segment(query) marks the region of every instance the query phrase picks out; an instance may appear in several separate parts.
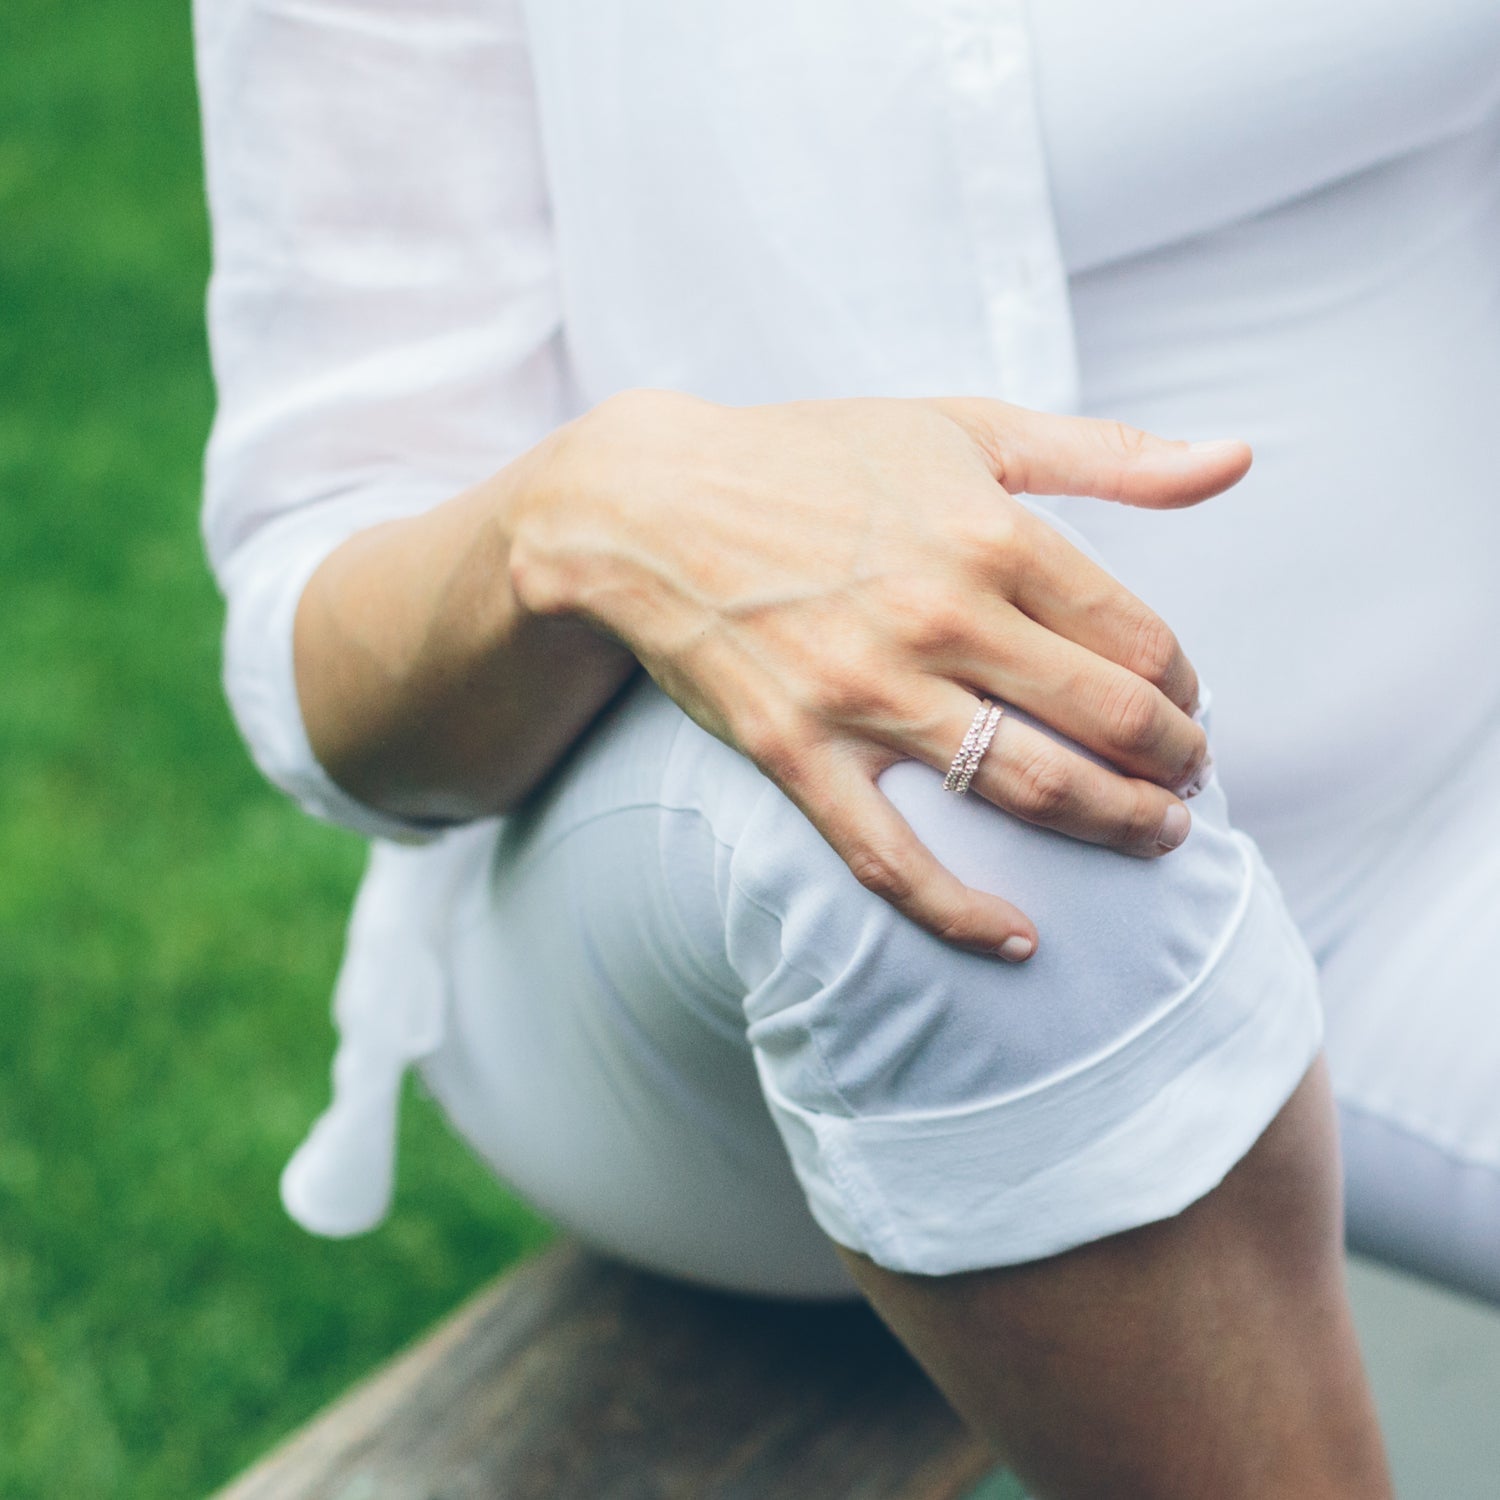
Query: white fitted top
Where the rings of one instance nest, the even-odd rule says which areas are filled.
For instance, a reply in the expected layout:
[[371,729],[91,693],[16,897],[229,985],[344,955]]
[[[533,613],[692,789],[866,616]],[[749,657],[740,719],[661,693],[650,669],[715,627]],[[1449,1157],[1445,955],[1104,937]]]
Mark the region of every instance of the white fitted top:
[[434,502],[494,467],[576,409],[628,384],[662,384],[732,401],[838,394],[977,392],[1119,416],[1170,434],[1248,436],[1259,462],[1241,489],[1192,513],[1159,516],[1070,502],[1063,509],[1180,632],[1218,694],[1217,751],[1241,816],[1258,829],[1331,811],[1433,776],[1500,701],[1500,664],[1475,643],[1500,639],[1500,488],[1491,461],[1500,415],[1500,9],[1490,0],[1033,0],[1029,17],[1017,0],[728,0],[538,1],[524,20],[511,0],[345,0],[336,6],[217,0],[197,17],[217,262],[210,311],[221,406],[208,464],[206,535],[232,608],[226,667],[231,700],[261,764],[312,809],[375,832],[400,830],[333,789],[307,751],[290,678],[290,615],[302,582],[330,547],[360,525]]
[[[846,395],[989,394],[1036,406],[1113,415],[1175,437],[1248,437],[1258,463],[1238,490],[1188,513],[1154,514],[1074,500],[1058,506],[1178,631],[1215,694],[1214,746],[1238,819],[1264,842],[1282,879],[1315,892],[1322,849],[1380,832],[1443,776],[1500,708],[1500,477],[1500,5],[1478,0],[745,0],[198,0],[196,18],[215,256],[209,327],[221,402],[208,457],[203,524],[229,605],[224,678],[239,723],[262,769],[311,811],[379,836],[421,833],[346,797],[315,764],[300,722],[291,665],[291,619],[303,583],[332,546],[372,521],[425,508],[488,473],[576,411],[627,385],[664,385],[731,402]],[[334,1132],[351,1152],[392,1102],[403,1061],[430,1047],[441,1006],[430,935],[441,922],[442,879],[411,883],[433,896],[423,913],[379,883],[401,856],[388,850],[367,883],[340,992],[346,1116]]]
[[1500,476],[1494,457],[1500,433],[1500,7],[1482,0],[1299,4],[1292,0],[1101,5],[1088,0],[1035,0],[1039,94],[1063,251],[1070,267],[1085,409],[1167,432],[1242,434],[1256,445],[1255,469],[1233,494],[1173,516],[1068,501],[1058,507],[1093,538],[1116,569],[1175,625],[1215,693],[1215,746],[1237,818],[1259,835],[1289,877],[1292,845],[1404,805],[1446,773],[1482,724],[1500,711]]

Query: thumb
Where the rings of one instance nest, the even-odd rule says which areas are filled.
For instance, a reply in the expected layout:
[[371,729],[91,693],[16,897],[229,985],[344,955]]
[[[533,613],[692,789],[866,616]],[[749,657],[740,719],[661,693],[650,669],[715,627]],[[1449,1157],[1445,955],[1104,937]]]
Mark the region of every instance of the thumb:
[[1016,494],[1090,496],[1147,508],[1168,509],[1190,506],[1223,492],[1241,480],[1253,462],[1249,445],[1233,440],[1193,443],[1168,440],[1118,422],[1049,414],[987,399],[958,399],[933,403],[978,442],[996,479],[1007,490]]

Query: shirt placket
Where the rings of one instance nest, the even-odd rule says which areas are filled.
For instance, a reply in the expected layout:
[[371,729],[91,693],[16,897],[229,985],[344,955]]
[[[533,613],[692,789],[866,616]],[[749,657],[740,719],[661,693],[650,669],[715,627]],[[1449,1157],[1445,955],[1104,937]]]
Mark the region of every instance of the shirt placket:
[[1058,237],[1038,108],[1031,38],[1024,0],[947,0],[943,7],[944,46],[956,156],[999,394],[1009,401],[1051,411],[1077,411],[1079,398],[1078,367],[1067,276]]

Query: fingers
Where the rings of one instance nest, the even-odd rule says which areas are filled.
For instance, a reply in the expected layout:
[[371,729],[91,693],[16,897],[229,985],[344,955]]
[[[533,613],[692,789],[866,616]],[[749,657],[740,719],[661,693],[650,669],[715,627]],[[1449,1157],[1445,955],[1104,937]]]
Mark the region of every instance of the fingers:
[[1196,710],[1199,692],[1198,676],[1167,623],[1101,567],[1045,522],[1028,518],[1022,524],[1026,533],[1026,566],[1007,570],[1008,591],[1013,603],[1038,624],[1145,679],[1187,715]]
[[1022,617],[1011,626],[1003,669],[992,662],[987,673],[979,662],[961,679],[1013,703],[1133,776],[1146,778],[1176,792],[1193,783],[1208,755],[1205,730],[1141,674],[1115,663]]
[[1148,508],[1167,509],[1193,505],[1222,492],[1238,482],[1249,469],[1253,454],[1244,442],[1226,441],[1191,444],[1162,438],[1116,422],[1048,414],[992,400],[973,398],[942,400],[931,403],[964,428],[982,448],[996,480],[1011,493],[1090,496]]
[[[971,785],[971,790],[1022,820],[1084,841],[1143,858],[1155,858],[1182,845],[1191,829],[1191,815],[1178,797],[1151,782],[1122,775],[1065,746],[1009,712],[1005,714]],[[941,727],[935,740],[912,748],[919,757],[937,769],[945,769],[973,717],[977,700],[962,690],[943,685],[943,709],[923,721]]]
[[[965,685],[1021,708],[1133,776],[1143,777],[1178,792],[1195,780],[1208,754],[1204,729],[1155,683],[1166,682],[1188,708],[1193,708],[1198,685],[1189,665],[1163,667],[1124,648],[1105,621],[1092,636],[1093,649],[1070,639],[993,597],[967,610],[961,631],[950,635],[942,650],[929,652],[923,666],[937,678]],[[886,741],[910,755],[904,735],[900,743]],[[1112,649],[1124,658],[1124,665],[1107,658]],[[1132,601],[1137,614],[1149,613]],[[1165,637],[1180,658],[1169,632]],[[1089,641],[1092,632],[1078,631]]]
[[968,887],[937,861],[874,783],[871,767],[855,754],[830,750],[803,764],[792,783],[783,782],[784,788],[861,883],[932,934],[961,947],[1018,963],[1030,957],[1037,947],[1037,929],[1023,913],[1002,898]]

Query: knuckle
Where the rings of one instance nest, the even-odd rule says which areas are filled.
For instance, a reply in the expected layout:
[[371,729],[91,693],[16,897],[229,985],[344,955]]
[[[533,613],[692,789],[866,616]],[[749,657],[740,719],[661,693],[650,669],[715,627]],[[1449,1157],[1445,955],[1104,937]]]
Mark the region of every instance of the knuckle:
[[972,398],[957,398],[944,401],[941,408],[945,417],[959,428],[978,450],[990,468],[997,473],[1004,469],[1004,439],[1005,419],[1014,410],[1002,403]]
[[1149,847],[1155,844],[1164,815],[1156,797],[1143,787],[1138,791],[1116,821],[1111,842],[1120,847]]
[[528,612],[545,617],[562,611],[564,595],[555,569],[548,567],[541,552],[528,537],[518,535],[512,544],[508,565],[509,577],[513,592]]
[[847,862],[851,871],[862,886],[876,895],[892,903],[899,904],[909,900],[913,892],[913,882],[893,852],[872,844],[865,844],[850,852]]
[[966,558],[988,578],[996,579],[1004,584],[1014,579],[1033,556],[1037,547],[1036,532],[1026,526],[1025,513],[1012,504],[992,505],[984,507],[983,513],[964,522],[962,541]]
[[1179,705],[1186,712],[1194,714],[1198,712],[1202,697],[1202,686],[1196,670],[1191,663],[1184,659],[1184,679],[1182,684]]
[[1128,461],[1136,459],[1145,451],[1148,441],[1147,433],[1121,421],[1113,421],[1108,424],[1106,431],[1109,445],[1118,456]]
[[741,749],[768,777],[779,785],[785,786],[794,780],[802,764],[804,749],[801,739],[789,726],[768,718],[757,718],[737,728],[735,736]]
[[862,720],[867,717],[871,706],[871,698],[867,684],[854,677],[823,672],[815,685],[812,705],[821,718],[831,721],[845,723]]
[[993,559],[1004,560],[1024,549],[1027,532],[1014,505],[989,503],[978,509],[963,522],[964,539],[971,548],[983,552]]
[[1096,477],[1098,496],[1108,499],[1119,498],[1126,488],[1131,471],[1148,447],[1149,441],[1147,434],[1120,421],[1103,421],[1094,429],[1103,459],[1101,471]]
[[914,625],[915,644],[925,655],[944,656],[960,650],[969,636],[969,623],[964,613],[950,599],[933,605]]
[[1033,755],[1017,769],[1010,796],[1012,804],[1018,813],[1029,821],[1046,825],[1056,823],[1068,812],[1074,801],[1073,779],[1059,754],[1043,750]]
[[1122,674],[1106,689],[1102,713],[1105,731],[1110,743],[1119,750],[1132,755],[1144,754],[1154,747],[1158,733],[1157,703],[1154,689],[1147,682],[1131,674]]
[[1141,677],[1160,688],[1169,680],[1180,659],[1180,647],[1175,635],[1165,622],[1144,608],[1130,627],[1130,640],[1125,665]]
[[967,945],[974,940],[974,925],[966,908],[959,906],[934,919],[931,925],[931,931],[940,939],[949,944]]
[[880,714],[885,697],[880,673],[861,654],[832,652],[820,660],[810,691],[810,707],[825,720],[847,723],[865,721]]
[[968,623],[951,590],[935,579],[910,577],[895,584],[890,602],[901,625],[902,632],[909,645],[922,655],[938,655],[955,650],[968,636]]

